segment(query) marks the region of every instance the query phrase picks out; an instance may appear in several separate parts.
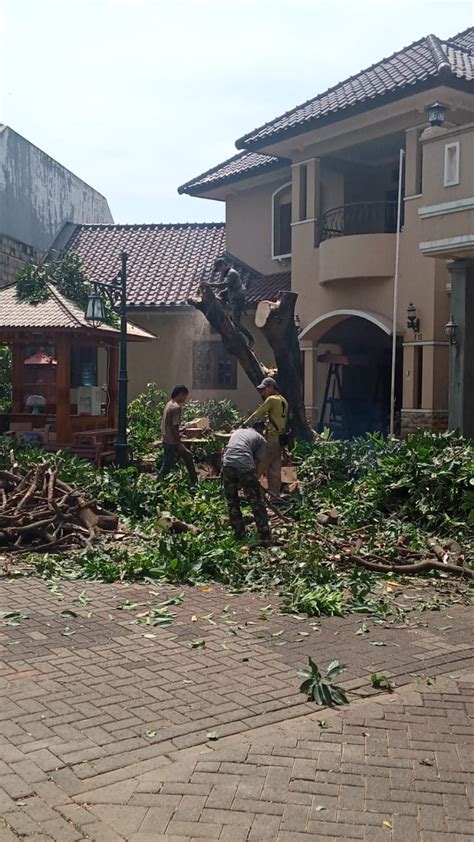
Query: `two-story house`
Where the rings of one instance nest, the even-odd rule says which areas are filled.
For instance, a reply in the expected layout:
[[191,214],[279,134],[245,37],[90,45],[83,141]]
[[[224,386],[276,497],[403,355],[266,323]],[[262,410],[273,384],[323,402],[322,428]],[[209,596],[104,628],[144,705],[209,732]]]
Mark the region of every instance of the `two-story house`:
[[[180,192],[226,202],[226,239],[228,251],[263,274],[291,271],[291,288],[299,294],[297,309],[301,326],[300,341],[305,363],[305,402],[310,420],[349,434],[388,427],[391,386],[395,386],[396,409],[403,432],[417,428],[440,429],[447,427],[449,342],[445,329],[450,317],[450,277],[442,248],[432,261],[424,257],[422,225],[431,202],[433,172],[425,152],[430,125],[454,132],[452,144],[446,143],[445,203],[452,194],[451,214],[456,215],[459,191],[464,197],[463,211],[474,201],[459,188],[474,166],[468,142],[459,153],[461,133],[474,121],[474,27],[447,39],[429,35],[237,139],[238,154],[179,188]],[[449,216],[444,212],[437,227],[445,226],[449,238]],[[392,344],[396,346],[396,369],[392,380]],[[400,232],[397,238],[397,214],[400,194]],[[437,230],[437,240],[443,240],[443,230]]]

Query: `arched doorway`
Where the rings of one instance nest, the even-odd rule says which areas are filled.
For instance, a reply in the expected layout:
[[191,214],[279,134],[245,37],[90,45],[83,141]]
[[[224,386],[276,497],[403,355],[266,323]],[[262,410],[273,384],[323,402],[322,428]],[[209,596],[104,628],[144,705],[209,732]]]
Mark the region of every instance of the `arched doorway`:
[[[335,311],[316,320],[303,331],[300,338],[305,343],[312,340],[313,360],[313,387],[312,402],[317,408],[316,425],[319,432],[328,427],[334,437],[351,438],[369,432],[379,431],[385,434],[389,432],[392,340],[389,322],[384,317],[359,311]],[[397,341],[395,404],[396,417],[401,406],[402,384],[402,346],[400,337]]]

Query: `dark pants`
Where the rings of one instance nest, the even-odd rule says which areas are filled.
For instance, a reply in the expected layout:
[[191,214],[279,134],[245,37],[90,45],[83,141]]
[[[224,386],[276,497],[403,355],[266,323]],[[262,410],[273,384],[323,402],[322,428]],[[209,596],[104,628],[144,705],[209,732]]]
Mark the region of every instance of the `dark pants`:
[[261,537],[267,541],[271,536],[267,513],[260,484],[255,470],[243,470],[229,466],[222,469],[223,487],[229,510],[229,520],[237,538],[242,539],[245,535],[245,529],[239,499],[239,488],[243,491],[244,495],[252,510],[257,528]]
[[164,451],[162,464],[158,472],[158,478],[162,479],[175,468],[178,460],[182,460],[185,465],[188,472],[189,478],[192,485],[196,485],[198,480],[192,456],[189,450],[185,449],[178,454],[177,445],[163,443],[163,449]]

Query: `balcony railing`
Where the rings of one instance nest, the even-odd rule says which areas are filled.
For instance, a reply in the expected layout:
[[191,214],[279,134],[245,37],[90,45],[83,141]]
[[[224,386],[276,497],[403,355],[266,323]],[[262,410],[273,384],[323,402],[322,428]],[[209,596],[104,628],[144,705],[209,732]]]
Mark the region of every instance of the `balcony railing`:
[[397,201],[379,201],[377,202],[365,202],[348,204],[328,210],[320,218],[318,229],[318,236],[319,242],[338,237],[363,234],[396,233],[397,225]]

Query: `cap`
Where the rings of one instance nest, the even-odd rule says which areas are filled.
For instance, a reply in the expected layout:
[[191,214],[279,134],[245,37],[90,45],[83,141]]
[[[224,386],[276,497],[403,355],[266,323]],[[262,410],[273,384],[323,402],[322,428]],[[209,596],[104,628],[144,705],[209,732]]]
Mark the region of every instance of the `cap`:
[[256,387],[258,390],[263,389],[267,387],[272,387],[276,389],[277,389],[277,384],[274,378],[270,377],[265,377],[260,384]]

